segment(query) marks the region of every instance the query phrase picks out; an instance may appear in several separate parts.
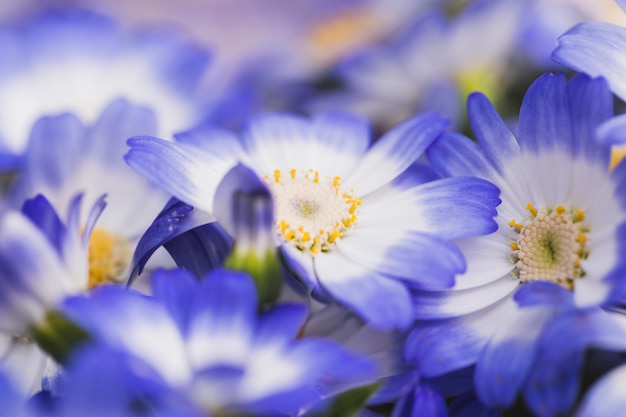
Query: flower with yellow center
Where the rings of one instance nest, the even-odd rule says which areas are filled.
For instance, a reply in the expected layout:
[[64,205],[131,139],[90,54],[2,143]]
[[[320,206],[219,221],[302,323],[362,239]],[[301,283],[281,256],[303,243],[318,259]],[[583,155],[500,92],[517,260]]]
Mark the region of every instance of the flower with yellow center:
[[[487,233],[495,228],[492,217],[499,202],[497,190],[488,182],[474,178],[456,178],[429,182],[433,177],[429,170],[413,164],[447,124],[436,114],[426,114],[415,117],[394,128],[371,145],[369,124],[361,118],[341,113],[324,113],[310,119],[288,114],[267,114],[251,119],[239,138],[231,133],[206,128],[180,135],[176,144],[155,138],[141,137],[129,139],[131,150],[126,157],[129,164],[181,200],[200,210],[214,214],[218,222],[237,239],[238,235],[256,236],[255,229],[275,228],[274,246],[278,247],[285,266],[313,292],[332,298],[350,308],[371,325],[383,329],[408,326],[413,320],[412,292],[418,289],[445,288],[453,284],[455,275],[464,269],[464,261],[450,239]],[[273,224],[267,225],[264,216],[242,219],[230,205],[236,193],[251,193],[266,186],[273,200]],[[143,240],[164,242],[174,237],[155,226],[144,235]],[[154,224],[161,224],[170,214],[164,213]],[[232,170],[240,162],[250,170]],[[222,181],[233,186],[218,188]],[[158,155],[159,167],[151,162]],[[228,189],[230,194],[218,191]]]
[[[513,135],[483,93],[471,94],[468,100],[468,116],[478,143],[457,134],[444,134],[429,148],[429,159],[440,174],[454,176],[476,175],[491,181],[500,188],[502,204],[498,208],[498,230],[489,235],[457,241],[468,263],[468,271],[459,276],[454,287],[449,291],[424,292],[415,297],[417,317],[422,319],[407,339],[406,357],[414,362],[422,376],[436,376],[476,363],[476,391],[486,405],[508,408],[522,392],[529,408],[539,415],[548,415],[546,398],[559,396],[558,414],[569,408],[562,393],[576,384],[575,375],[562,379],[575,365],[592,338],[615,337],[608,329],[613,327],[601,317],[607,315],[603,309],[622,297],[626,288],[626,197],[623,191],[626,186],[626,163],[620,163],[610,170],[611,146],[597,141],[596,128],[612,116],[612,96],[603,79],[593,79],[581,74],[568,82],[563,74],[548,74],[539,78],[526,93],[521,107],[517,134]],[[580,322],[581,334],[565,325]],[[563,356],[562,340],[570,356]],[[561,357],[568,361],[546,360]],[[600,323],[599,327],[583,323]]]

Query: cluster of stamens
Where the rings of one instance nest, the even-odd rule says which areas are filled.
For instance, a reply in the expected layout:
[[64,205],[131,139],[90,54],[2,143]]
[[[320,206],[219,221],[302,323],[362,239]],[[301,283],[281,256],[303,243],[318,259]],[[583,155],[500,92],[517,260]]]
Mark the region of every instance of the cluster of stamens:
[[88,250],[89,266],[89,274],[88,287],[91,288],[107,283],[116,282],[122,282],[126,277],[122,275],[128,266],[131,256],[131,248],[126,239],[120,236],[109,232],[102,228],[95,228],[92,233],[89,242]]
[[529,202],[525,209],[529,211],[529,217],[521,223],[511,220],[508,225],[516,232],[511,239],[510,246],[513,251],[511,259],[515,266],[514,273],[523,283],[533,281],[546,281],[558,284],[570,290],[574,288],[575,280],[586,275],[580,262],[588,257],[588,252],[586,246],[588,228],[584,223],[585,214],[583,210],[568,210],[561,205],[539,211]]
[[298,250],[316,255],[322,252],[330,251],[337,240],[343,237],[344,233],[354,225],[357,220],[357,210],[361,203],[361,199],[354,196],[354,191],[344,192],[341,188],[341,178],[337,176],[320,178],[319,172],[312,170],[306,171],[291,169],[287,175],[279,170],[265,176],[275,202],[275,228],[284,241],[292,243]]

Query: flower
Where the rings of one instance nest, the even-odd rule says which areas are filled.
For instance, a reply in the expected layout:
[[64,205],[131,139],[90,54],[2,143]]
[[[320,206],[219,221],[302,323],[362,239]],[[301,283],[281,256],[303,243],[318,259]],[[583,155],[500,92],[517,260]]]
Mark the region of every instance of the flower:
[[[92,368],[99,363],[110,363],[112,372],[124,372],[135,380],[133,392],[161,392],[157,397],[142,395],[148,409],[160,407],[203,411],[211,415],[231,415],[240,413],[252,415],[294,414],[327,396],[370,381],[375,374],[373,363],[327,340],[307,338],[295,339],[306,317],[306,307],[298,304],[283,304],[257,316],[258,303],[253,280],[244,273],[217,269],[198,282],[191,273],[180,269],[171,271],[160,270],[154,273],[153,288],[154,298],[114,286],[100,287],[88,297],[78,297],[66,301],[64,313],[91,333],[94,343],[93,350],[73,363],[68,370],[70,378],[83,384],[90,382],[72,378],[72,373],[81,372],[82,365]],[[93,397],[115,398],[118,391],[123,398],[124,387],[109,386],[99,392],[75,384],[67,389],[68,402],[72,403],[75,390]],[[100,367],[105,379],[109,371]]]
[[86,126],[72,113],[43,117],[34,125],[24,156],[24,161],[21,172],[9,191],[9,203],[18,208],[24,201],[42,193],[58,213],[67,212],[74,195],[81,193],[84,204],[82,218],[86,218],[86,208],[91,207],[102,195],[107,194],[107,207],[102,213],[89,241],[89,287],[110,282],[125,282],[129,277],[133,249],[146,228],[168,199],[168,195],[129,168],[124,161],[123,156],[127,149],[125,141],[128,136],[140,133],[156,133],[155,114],[147,108],[129,104],[126,100],[119,99],[110,103],[92,126]]
[[[361,118],[341,113],[326,113],[307,119],[293,115],[271,113],[252,118],[240,137],[226,131],[206,128],[177,135],[175,143],[151,137],[136,137],[129,140],[131,148],[125,159],[131,166],[181,200],[206,213],[230,213],[229,208],[220,210],[219,205],[229,203],[230,199],[216,197],[216,190],[226,173],[239,162],[248,166],[265,182],[273,197],[276,241],[286,265],[313,291],[339,300],[376,328],[407,327],[413,320],[413,306],[410,299],[411,288],[440,288],[452,285],[455,275],[464,269],[464,261],[457,249],[447,240],[494,231],[493,215],[498,202],[498,190],[487,182],[475,178],[459,177],[424,183],[423,177],[412,164],[441,132],[447,122],[435,114],[424,114],[399,125],[370,146],[369,124]],[[162,242],[172,238],[171,228],[144,235],[149,240]],[[231,219],[218,219],[223,226],[234,223]],[[243,184],[248,176],[241,176]]]
[[[573,399],[563,393],[566,389],[550,380],[552,391],[530,377],[532,363],[549,354],[559,358],[558,344],[545,342],[559,334],[573,346],[579,346],[590,337],[590,332],[565,336],[564,332],[552,334],[550,328],[557,329],[559,320],[595,321],[592,317],[603,314],[600,307],[610,305],[624,295],[626,260],[620,255],[626,248],[626,203],[622,191],[625,183],[626,163],[609,172],[610,147],[596,142],[593,137],[596,127],[612,116],[612,98],[604,80],[578,75],[568,83],[563,75],[546,74],[535,81],[526,94],[520,111],[519,132],[515,137],[499,117],[485,96],[479,93],[471,95],[468,101],[469,117],[479,145],[457,133],[446,134],[433,144],[428,154],[434,167],[445,175],[479,175],[500,187],[502,203],[498,208],[498,230],[490,235],[457,241],[467,260],[468,268],[450,291],[424,292],[415,297],[417,316],[423,319],[409,337],[404,351],[425,375],[436,375],[477,362],[476,385],[479,396],[489,405],[510,406],[519,390],[527,386],[526,401],[540,416],[565,411]],[[562,402],[557,406],[545,403],[541,397],[544,390],[559,394]],[[605,322],[599,334],[621,333],[620,326]],[[553,360],[536,369],[547,374],[561,369]],[[575,387],[577,378],[558,381]]]
[[0,50],[4,64],[0,73],[0,108],[7,109],[0,112],[0,169],[14,169],[26,145],[31,126],[42,116],[68,111],[74,112],[84,123],[93,123],[106,106],[113,100],[122,97],[139,104],[152,106],[159,121],[159,131],[168,136],[174,131],[189,127],[199,122],[201,115],[193,90],[208,60],[208,55],[203,49],[185,40],[182,36],[159,29],[125,33],[110,18],[92,12],[76,10],[56,10],[32,16],[13,28],[4,28],[0,34]]

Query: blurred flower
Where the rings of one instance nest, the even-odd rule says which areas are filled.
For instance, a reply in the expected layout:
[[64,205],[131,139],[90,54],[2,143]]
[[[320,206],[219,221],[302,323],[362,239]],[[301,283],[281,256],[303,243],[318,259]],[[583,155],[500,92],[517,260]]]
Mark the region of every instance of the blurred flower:
[[[123,368],[138,381],[143,378],[143,384],[135,384],[135,391],[151,389],[161,392],[157,397],[142,396],[138,398],[148,401],[146,409],[175,407],[181,410],[195,410],[215,415],[264,415],[268,413],[294,415],[324,397],[370,381],[374,374],[374,365],[368,360],[354,354],[327,340],[306,338],[295,340],[306,316],[306,307],[295,304],[282,304],[257,317],[258,304],[253,281],[244,273],[217,269],[200,281],[184,270],[154,273],[154,299],[116,287],[101,287],[89,297],[68,300],[64,312],[93,335],[95,346],[90,359],[79,360],[70,366],[69,373],[80,371],[81,364],[92,367],[94,363],[117,363],[113,368]],[[69,386],[67,396],[71,403],[75,389],[96,399],[102,395],[111,398],[119,387],[110,386],[103,392],[85,390],[86,380],[79,385]]]
[[154,109],[159,123],[159,132],[169,137],[172,132],[193,126],[200,121],[201,115],[197,100],[194,96],[194,88],[208,60],[207,52],[185,40],[181,36],[158,29],[123,34],[111,19],[87,11],[65,10],[38,14],[14,27],[5,27],[0,30],[0,53],[3,57],[3,65],[0,70],[0,168],[5,170],[15,168],[19,157],[25,149],[30,129],[41,116],[70,111],[85,123],[93,123],[104,109],[114,99],[125,98]]
[[167,200],[167,195],[160,189],[138,175],[126,165],[123,156],[127,149],[126,140],[131,135],[157,132],[155,114],[147,108],[130,105],[126,100],[116,100],[106,107],[93,126],[86,126],[72,113],[40,118],[33,129],[25,152],[21,175],[17,179],[9,193],[9,203],[19,207],[23,201],[38,194],[44,194],[57,211],[63,213],[67,211],[74,196],[80,192],[83,196],[82,218],[86,217],[88,208],[103,194],[107,194],[107,208],[102,213],[89,241],[89,277],[91,287],[108,282],[125,282],[130,274],[132,253],[141,235]]
[[[447,122],[434,114],[425,114],[414,118],[390,131],[370,147],[369,125],[363,119],[340,113],[328,113],[309,119],[286,114],[265,114],[252,119],[240,138],[229,132],[209,128],[178,135],[176,144],[149,136],[129,139],[131,150],[126,157],[129,164],[180,199],[203,211],[216,214],[229,213],[231,203],[215,197],[216,189],[226,173],[239,161],[251,167],[257,176],[264,179],[272,194],[274,205],[275,240],[288,267],[313,291],[332,296],[355,311],[371,325],[378,328],[406,327],[413,321],[413,306],[410,299],[410,288],[446,288],[453,284],[455,274],[464,270],[464,261],[456,248],[447,240],[492,232],[494,208],[498,203],[497,189],[487,182],[473,178],[453,178],[426,183],[411,165],[441,132]],[[172,237],[169,231],[155,230],[147,239],[153,242],[166,241]],[[242,177],[241,191],[248,187]],[[224,219],[223,225],[233,224],[231,220]]]
[[[484,95],[475,93],[468,100],[469,117],[479,145],[457,133],[446,134],[434,143],[428,154],[435,169],[446,175],[476,175],[490,180],[500,188],[502,203],[498,209],[498,231],[488,236],[457,241],[467,260],[468,271],[459,277],[452,291],[424,292],[415,295],[416,314],[422,320],[407,341],[406,353],[425,375],[436,375],[472,364],[478,360],[476,381],[478,394],[489,405],[510,406],[517,392],[525,386],[541,339],[549,337],[547,329],[557,312],[584,311],[588,318],[598,314],[598,307],[610,305],[625,294],[626,259],[619,255],[625,250],[626,206],[621,190],[624,185],[626,163],[609,172],[610,148],[594,141],[595,128],[612,116],[612,98],[603,80],[579,75],[568,84],[563,74],[542,76],[529,89],[522,104],[517,139],[506,127]],[[527,402],[536,413],[547,406],[540,398],[527,393]],[[565,401],[572,400],[556,388],[541,386],[542,391],[555,391]],[[598,328],[616,333],[620,328],[609,324]],[[559,350],[553,342],[554,355],[558,356]],[[530,392],[539,385],[528,383]],[[567,383],[574,384],[577,378],[570,378]],[[573,339],[562,337],[574,346]],[[590,334],[582,334],[577,337],[583,339]]]

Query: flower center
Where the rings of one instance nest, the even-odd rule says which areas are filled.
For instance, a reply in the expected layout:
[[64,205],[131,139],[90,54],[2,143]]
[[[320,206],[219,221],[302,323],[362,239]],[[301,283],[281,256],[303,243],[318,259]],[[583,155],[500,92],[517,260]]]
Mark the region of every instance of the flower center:
[[539,211],[529,202],[526,208],[530,214],[528,218],[520,224],[513,220],[509,221],[509,226],[515,231],[515,235],[511,238],[510,246],[513,251],[511,259],[515,264],[514,275],[518,276],[522,283],[533,281],[546,281],[558,284],[568,289],[573,290],[575,278],[584,277],[585,273],[580,261],[587,258],[586,239],[588,228],[584,223],[584,210],[567,210],[561,205],[551,208],[546,208]]
[[119,282],[124,281],[126,277],[121,276],[128,266],[131,254],[131,248],[126,239],[118,235],[110,233],[106,230],[102,228],[95,228],[92,233],[89,242],[88,248],[89,274],[88,287],[90,288],[110,282]]
[[290,242],[301,251],[310,253],[314,255],[331,250],[336,240],[341,238],[346,231],[353,226],[357,219],[357,209],[361,204],[361,199],[354,196],[353,190],[346,192],[341,190],[341,178],[337,176],[333,177],[321,178],[318,172],[313,170],[306,171],[291,169],[287,175],[276,169],[271,177],[268,173],[265,178],[272,193],[275,203],[275,228],[284,241]]

